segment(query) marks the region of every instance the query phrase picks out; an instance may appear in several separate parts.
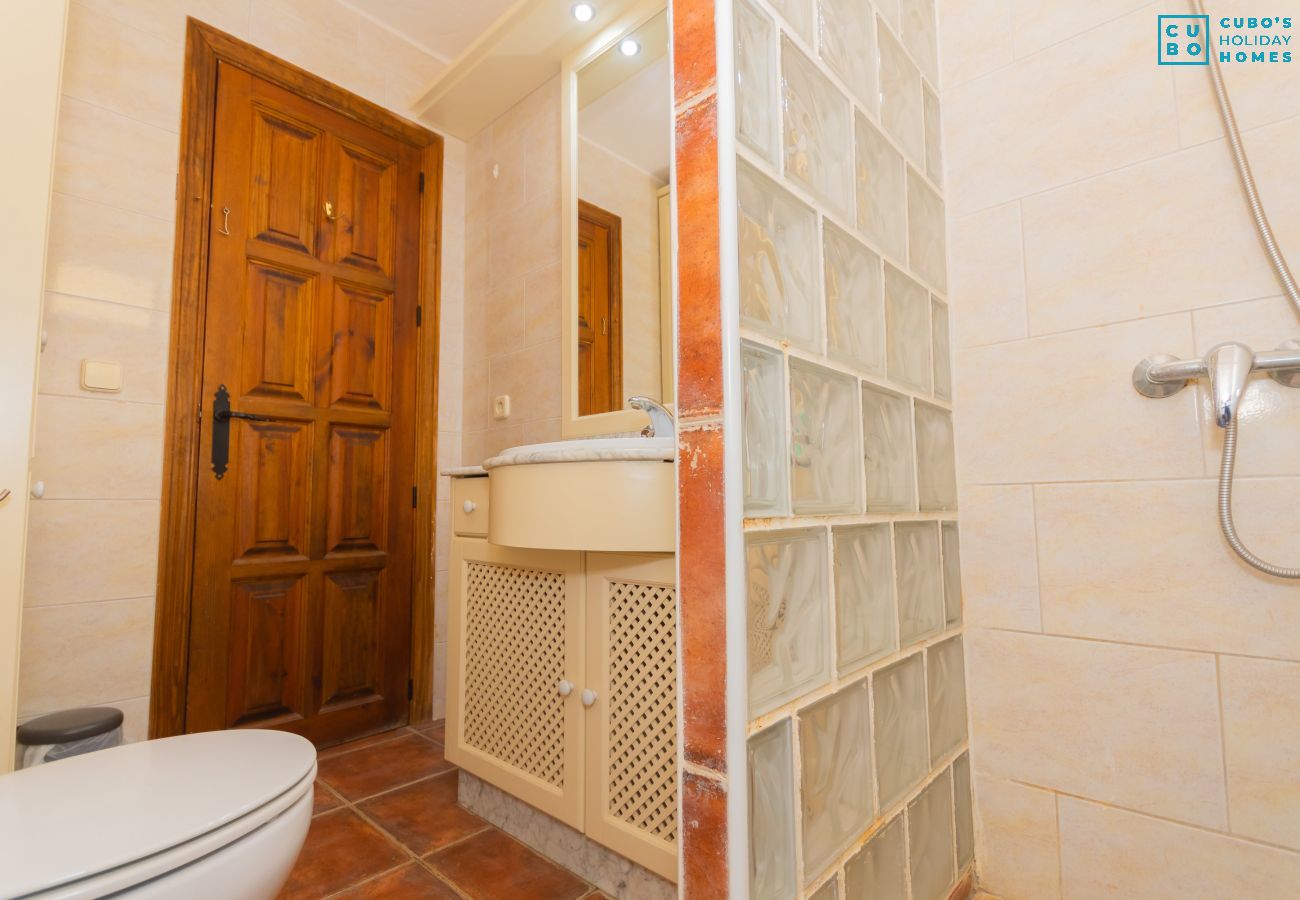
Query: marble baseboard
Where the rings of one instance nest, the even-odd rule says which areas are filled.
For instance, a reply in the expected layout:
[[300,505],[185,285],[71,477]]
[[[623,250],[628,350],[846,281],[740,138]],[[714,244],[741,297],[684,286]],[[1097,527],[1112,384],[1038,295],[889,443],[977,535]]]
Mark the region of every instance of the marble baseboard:
[[672,900],[678,896],[675,886],[653,873],[596,843],[577,831],[462,769],[459,778],[458,800],[462,806],[595,885],[612,897],[639,900]]

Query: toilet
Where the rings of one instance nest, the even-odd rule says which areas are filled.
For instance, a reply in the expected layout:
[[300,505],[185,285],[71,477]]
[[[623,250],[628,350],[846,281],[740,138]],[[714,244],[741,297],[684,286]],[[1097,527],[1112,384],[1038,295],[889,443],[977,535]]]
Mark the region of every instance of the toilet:
[[78,756],[0,776],[0,898],[93,898],[122,893],[133,898],[238,898],[273,898],[286,880],[305,839],[312,814],[316,753],[311,743],[299,736],[277,731],[233,730],[193,734],[132,744]]

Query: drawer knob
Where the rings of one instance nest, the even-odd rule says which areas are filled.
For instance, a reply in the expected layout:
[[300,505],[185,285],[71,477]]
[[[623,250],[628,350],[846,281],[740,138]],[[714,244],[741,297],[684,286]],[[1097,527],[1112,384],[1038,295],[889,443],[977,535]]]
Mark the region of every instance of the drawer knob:
[[466,514],[471,514],[476,510],[477,506],[475,502],[471,500],[464,500],[462,507]]
[[558,683],[557,690],[558,694],[562,697],[566,697],[571,694],[574,686],[569,680],[563,680]]
[[597,693],[590,689],[584,689],[581,694],[581,701],[585,708],[593,706],[597,699]]

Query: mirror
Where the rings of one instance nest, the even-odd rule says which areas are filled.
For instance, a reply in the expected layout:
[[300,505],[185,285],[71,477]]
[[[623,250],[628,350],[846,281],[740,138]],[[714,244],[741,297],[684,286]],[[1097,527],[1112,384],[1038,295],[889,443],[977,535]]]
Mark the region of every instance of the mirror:
[[671,404],[673,398],[672,265],[670,166],[673,145],[672,92],[668,48],[669,35],[666,9],[647,4],[567,65],[564,72],[565,301],[564,430],[566,437],[637,430],[646,421],[643,413],[627,410],[627,398],[640,395]]

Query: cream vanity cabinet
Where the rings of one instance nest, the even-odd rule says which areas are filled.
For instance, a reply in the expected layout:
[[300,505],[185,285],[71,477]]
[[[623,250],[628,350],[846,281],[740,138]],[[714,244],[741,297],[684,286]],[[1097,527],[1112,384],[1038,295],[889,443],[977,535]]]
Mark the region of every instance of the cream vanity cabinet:
[[677,650],[675,563],[672,554],[623,554],[513,548],[487,541],[487,478],[456,478],[452,480],[453,529],[450,566],[447,757],[456,764],[667,879],[676,881],[677,797],[676,708]]

